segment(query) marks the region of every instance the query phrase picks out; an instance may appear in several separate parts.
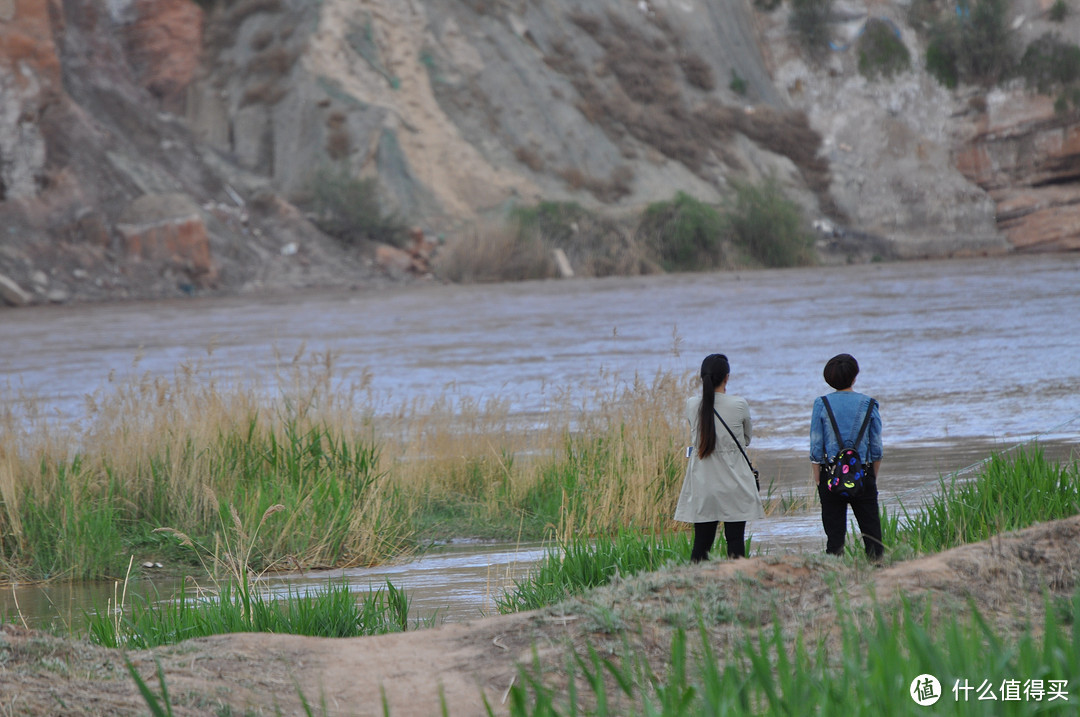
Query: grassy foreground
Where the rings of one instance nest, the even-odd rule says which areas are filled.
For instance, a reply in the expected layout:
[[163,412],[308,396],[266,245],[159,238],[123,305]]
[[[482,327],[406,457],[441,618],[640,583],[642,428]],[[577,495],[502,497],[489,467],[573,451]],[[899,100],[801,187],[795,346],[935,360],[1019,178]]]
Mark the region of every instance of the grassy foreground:
[[[555,689],[546,682],[540,665],[522,668],[523,684],[511,689],[510,714],[516,717],[560,715],[773,715],[830,714],[859,716],[944,714],[973,715],[1076,714],[1080,665],[1080,591],[1063,611],[1047,610],[1040,634],[1029,632],[1017,637],[1000,635],[977,611],[936,622],[928,610],[920,613],[909,604],[876,611],[868,624],[862,625],[849,615],[838,616],[839,649],[822,639],[815,642],[802,631],[787,636],[779,624],[744,636],[727,655],[718,655],[705,628],[700,629],[693,647],[682,628],[675,630],[665,671],[657,673],[644,654],[629,649],[618,658],[605,656],[591,646],[574,653],[567,666],[568,690]],[[934,708],[915,702],[921,690],[924,697],[937,697]],[[938,684],[917,682],[919,669],[934,677]]]

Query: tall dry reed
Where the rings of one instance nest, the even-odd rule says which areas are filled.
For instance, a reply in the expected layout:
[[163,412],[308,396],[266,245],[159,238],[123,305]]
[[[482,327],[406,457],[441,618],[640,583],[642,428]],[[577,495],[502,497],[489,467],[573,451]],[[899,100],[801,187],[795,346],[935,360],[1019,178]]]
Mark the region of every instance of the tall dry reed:
[[0,578],[116,577],[134,546],[145,545],[155,528],[171,527],[210,542],[232,508],[245,523],[255,523],[271,505],[284,504],[290,511],[282,529],[260,537],[259,553],[268,560],[313,566],[373,563],[405,546],[407,527],[381,493],[388,476],[378,470],[378,452],[368,414],[356,397],[364,385],[344,385],[335,378],[332,354],[305,356],[302,350],[290,360],[278,358],[278,373],[273,391],[257,381],[218,376],[199,364],[182,364],[170,378],[141,373],[125,380],[111,379],[105,388],[86,398],[84,417],[66,426],[31,418],[33,410],[7,411],[0,455]]
[[687,381],[668,373],[659,373],[650,379],[637,376],[628,383],[603,375],[605,389],[594,389],[591,393],[560,391],[551,396],[540,416],[513,416],[504,402],[467,403],[453,407],[442,398],[427,405],[414,405],[393,433],[398,444],[383,454],[399,456],[387,470],[412,510],[423,510],[436,501],[469,502],[476,520],[507,521],[507,515],[542,520],[542,524],[565,533],[611,532],[631,525],[651,530],[668,529],[683,470],[678,447],[686,441],[682,408]]

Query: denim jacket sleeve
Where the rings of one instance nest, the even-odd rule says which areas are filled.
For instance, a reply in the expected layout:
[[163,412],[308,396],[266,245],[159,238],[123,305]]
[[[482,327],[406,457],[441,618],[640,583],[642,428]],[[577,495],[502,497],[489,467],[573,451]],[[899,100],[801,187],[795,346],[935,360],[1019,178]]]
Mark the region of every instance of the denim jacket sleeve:
[[819,464],[826,462],[824,429],[823,420],[824,409],[822,401],[819,396],[814,402],[812,412],[810,428],[810,458],[811,462]]
[[866,462],[871,463],[882,460],[883,455],[882,432],[882,423],[880,415],[878,402],[874,401],[871,416],[871,422],[867,429],[868,437],[868,448]]

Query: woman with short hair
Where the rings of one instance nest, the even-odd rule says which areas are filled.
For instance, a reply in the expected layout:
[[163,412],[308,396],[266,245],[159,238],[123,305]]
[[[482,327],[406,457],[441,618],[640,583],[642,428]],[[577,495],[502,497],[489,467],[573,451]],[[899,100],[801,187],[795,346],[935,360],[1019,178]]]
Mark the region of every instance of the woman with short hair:
[[[840,354],[829,359],[823,370],[823,378],[835,391],[815,400],[812,411],[810,437],[811,476],[821,500],[823,526],[827,537],[826,552],[835,555],[843,554],[847,525],[847,509],[850,505],[861,532],[867,556],[875,560],[880,559],[883,553],[877,485],[877,477],[883,455],[881,432],[882,424],[876,400],[852,389],[860,366],[851,354]],[[855,495],[829,490],[824,466],[846,445],[855,449],[863,462],[862,489]],[[828,414],[830,408],[840,433],[839,437]]]

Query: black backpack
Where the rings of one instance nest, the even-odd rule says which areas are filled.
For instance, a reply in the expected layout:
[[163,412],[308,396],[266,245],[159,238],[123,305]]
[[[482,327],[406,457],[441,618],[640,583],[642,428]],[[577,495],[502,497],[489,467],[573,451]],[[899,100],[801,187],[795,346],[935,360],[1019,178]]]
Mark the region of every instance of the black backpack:
[[826,478],[826,488],[831,493],[850,498],[860,496],[865,489],[866,466],[858,452],[857,448],[870,422],[873,409],[877,401],[871,398],[864,418],[855,441],[850,444],[845,443],[830,405],[826,397],[822,395],[822,401],[827,412],[840,449],[822,468]]

